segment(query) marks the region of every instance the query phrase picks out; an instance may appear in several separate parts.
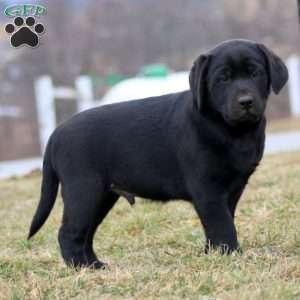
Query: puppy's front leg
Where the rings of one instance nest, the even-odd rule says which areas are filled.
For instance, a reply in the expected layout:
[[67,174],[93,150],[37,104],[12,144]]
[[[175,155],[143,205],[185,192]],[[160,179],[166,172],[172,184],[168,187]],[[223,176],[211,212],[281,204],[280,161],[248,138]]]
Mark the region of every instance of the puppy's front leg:
[[207,190],[203,193],[203,189],[201,193],[196,193],[194,197],[194,205],[197,212],[199,216],[204,228],[207,241],[206,243],[205,252],[207,253],[210,248],[219,248],[222,253],[230,253],[235,250],[239,248],[236,231],[232,216],[229,210],[228,205],[227,197],[226,193],[218,193],[218,189],[216,187],[215,191]]

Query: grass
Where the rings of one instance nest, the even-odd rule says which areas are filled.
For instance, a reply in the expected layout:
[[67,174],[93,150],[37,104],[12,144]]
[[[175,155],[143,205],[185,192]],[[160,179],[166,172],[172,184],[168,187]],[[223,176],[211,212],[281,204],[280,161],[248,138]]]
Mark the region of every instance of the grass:
[[222,256],[217,253],[203,255],[204,237],[200,223],[191,205],[183,202],[174,202],[165,205],[138,200],[133,209],[124,199],[120,200],[97,232],[96,241],[96,250],[100,258],[109,264],[110,268],[104,271],[82,270],[77,272],[65,266],[60,256],[57,240],[57,232],[61,217],[62,205],[59,197],[49,220],[32,241],[26,241],[27,232],[39,195],[40,176],[38,172],[22,178],[12,178],[0,182],[0,299],[169,299],[273,299],[300,299],[300,153],[266,157],[250,182],[239,204],[236,220],[240,241],[244,251],[242,255]]

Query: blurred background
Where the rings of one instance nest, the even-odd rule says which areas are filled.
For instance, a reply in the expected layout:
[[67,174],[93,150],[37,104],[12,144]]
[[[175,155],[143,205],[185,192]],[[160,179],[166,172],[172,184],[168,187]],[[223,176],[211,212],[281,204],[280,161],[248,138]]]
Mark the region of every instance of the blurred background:
[[[44,23],[46,30],[41,38],[39,47],[33,49],[28,47],[13,48],[10,44],[8,35],[4,30],[5,25],[13,20],[1,13],[0,56],[0,161],[15,160],[40,156],[44,141],[53,127],[78,111],[93,106],[125,99],[135,98],[188,88],[187,74],[196,56],[224,40],[234,38],[252,39],[265,44],[287,61],[291,58],[291,65],[296,66],[299,53],[299,33],[297,17],[297,3],[293,0],[165,0],[161,1],[145,0],[71,0],[65,1],[49,0],[47,1],[0,1],[0,8],[3,12],[7,5],[19,3],[38,3],[47,7],[47,15],[37,18],[37,22]],[[268,116],[269,120],[286,120],[298,114],[291,106],[291,92],[288,87],[278,96],[273,96],[269,103]]]

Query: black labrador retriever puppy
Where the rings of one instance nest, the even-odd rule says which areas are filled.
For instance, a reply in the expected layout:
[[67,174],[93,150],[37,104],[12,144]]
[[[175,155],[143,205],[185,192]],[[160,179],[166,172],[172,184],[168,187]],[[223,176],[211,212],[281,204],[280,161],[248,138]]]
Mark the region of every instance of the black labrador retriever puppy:
[[63,258],[68,265],[101,268],[104,264],[98,260],[93,249],[93,240],[96,229],[122,194],[133,204],[135,196],[162,201],[181,199],[192,202],[203,225],[207,239],[206,252],[211,248],[218,248],[224,253],[229,253],[239,248],[234,220],[236,206],[250,176],[254,171],[263,155],[266,123],[264,114],[270,87],[277,94],[287,82],[288,76],[287,69],[281,59],[263,45],[251,41],[238,39],[224,42],[197,59],[194,64],[190,73],[190,86],[191,90],[147,99],[126,102],[94,108],[78,114],[58,127],[49,139],[44,158],[41,198],[30,229],[29,238],[37,232],[46,220],[54,204],[57,194],[59,182],[61,183],[64,208],[62,225],[59,231],[59,242]]

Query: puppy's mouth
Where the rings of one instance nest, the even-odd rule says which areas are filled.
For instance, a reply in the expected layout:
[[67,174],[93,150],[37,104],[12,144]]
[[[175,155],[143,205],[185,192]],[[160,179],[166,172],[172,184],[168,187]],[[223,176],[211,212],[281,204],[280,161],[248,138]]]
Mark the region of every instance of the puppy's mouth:
[[238,114],[234,114],[234,116],[231,116],[227,114],[224,114],[224,118],[227,123],[231,126],[235,126],[243,124],[245,125],[249,124],[250,125],[254,124],[260,121],[262,116],[261,115],[250,110],[248,111],[244,111]]

